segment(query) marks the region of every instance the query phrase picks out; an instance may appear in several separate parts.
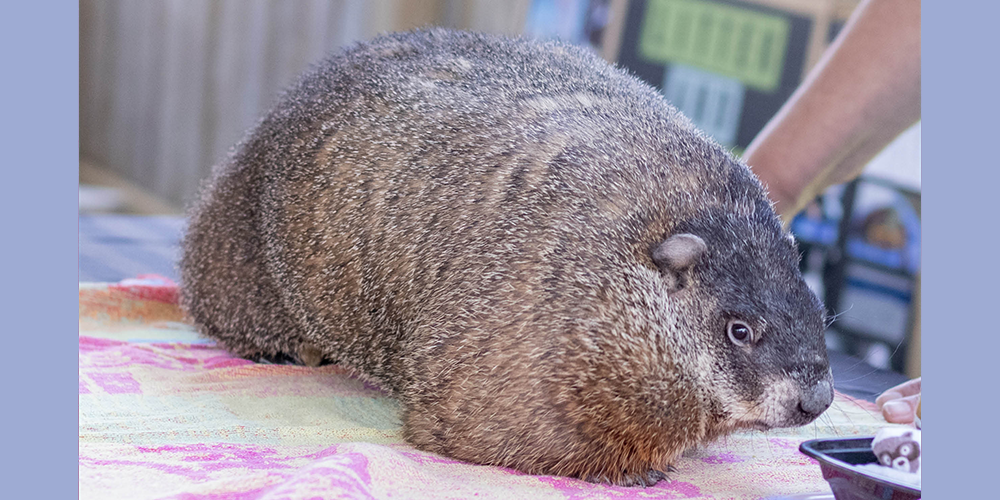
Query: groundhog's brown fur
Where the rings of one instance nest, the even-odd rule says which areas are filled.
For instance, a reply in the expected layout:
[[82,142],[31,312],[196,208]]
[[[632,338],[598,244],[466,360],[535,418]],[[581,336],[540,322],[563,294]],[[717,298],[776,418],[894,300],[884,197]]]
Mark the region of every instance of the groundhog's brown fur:
[[737,429],[797,425],[811,421],[830,404],[833,391],[823,341],[823,310],[798,273],[796,251],[751,171],[693,127],[653,89],[578,47],[438,30],[384,36],[328,58],[304,75],[216,172],[192,212],[181,261],[183,303],[200,330],[240,356],[353,365],[402,399],[405,438],[419,448],[475,462],[622,484],[653,484],[684,449]]

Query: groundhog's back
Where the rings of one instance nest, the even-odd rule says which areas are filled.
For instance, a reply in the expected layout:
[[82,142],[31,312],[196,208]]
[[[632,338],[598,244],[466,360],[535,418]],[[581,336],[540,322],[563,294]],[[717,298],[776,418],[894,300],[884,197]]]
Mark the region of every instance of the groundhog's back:
[[[322,347],[326,358],[356,365],[397,389],[407,376],[398,356],[415,325],[479,305],[484,312],[546,304],[579,303],[578,288],[557,280],[609,279],[599,272],[647,262],[649,246],[694,209],[723,204],[756,203],[752,196],[738,201],[703,187],[737,183],[760,189],[754,180],[648,87],[583,50],[556,43],[541,44],[433,30],[384,37],[319,63],[292,88],[217,174],[193,215],[181,265],[187,308],[207,332],[241,355],[295,357],[296,345],[307,340]],[[619,283],[604,283],[611,294]]]

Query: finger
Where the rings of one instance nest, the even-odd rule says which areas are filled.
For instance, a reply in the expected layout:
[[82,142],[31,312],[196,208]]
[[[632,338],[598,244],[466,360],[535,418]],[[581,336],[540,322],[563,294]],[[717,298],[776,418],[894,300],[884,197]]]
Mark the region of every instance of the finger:
[[921,392],[921,378],[915,378],[892,388],[907,397],[917,394]]
[[899,392],[893,389],[889,389],[883,393],[878,396],[876,400],[876,404],[879,409],[882,409],[887,402],[900,399],[904,396]]
[[916,395],[921,392],[921,378],[916,378],[896,386],[887,390],[876,398],[876,405],[880,408],[888,401],[905,397]]
[[920,397],[919,394],[905,397],[888,401],[882,406],[882,414],[886,421],[892,423],[908,424],[913,422]]

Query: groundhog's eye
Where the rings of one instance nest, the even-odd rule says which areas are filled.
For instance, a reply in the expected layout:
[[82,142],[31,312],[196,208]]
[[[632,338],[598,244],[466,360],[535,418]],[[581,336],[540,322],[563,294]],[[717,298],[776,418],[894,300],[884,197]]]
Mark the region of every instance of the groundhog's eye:
[[753,333],[751,327],[744,322],[736,319],[731,319],[727,325],[727,334],[731,341],[737,345],[746,345],[752,341]]

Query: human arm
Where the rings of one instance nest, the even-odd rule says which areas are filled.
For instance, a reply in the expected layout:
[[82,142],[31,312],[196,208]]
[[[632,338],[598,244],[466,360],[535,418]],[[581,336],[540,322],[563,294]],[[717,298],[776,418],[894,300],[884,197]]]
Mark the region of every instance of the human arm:
[[849,180],[859,174],[864,165],[898,135],[920,119],[920,0],[865,0],[854,12],[842,32],[796,91],[747,148],[744,158],[768,189],[777,211],[786,222],[828,186]]

